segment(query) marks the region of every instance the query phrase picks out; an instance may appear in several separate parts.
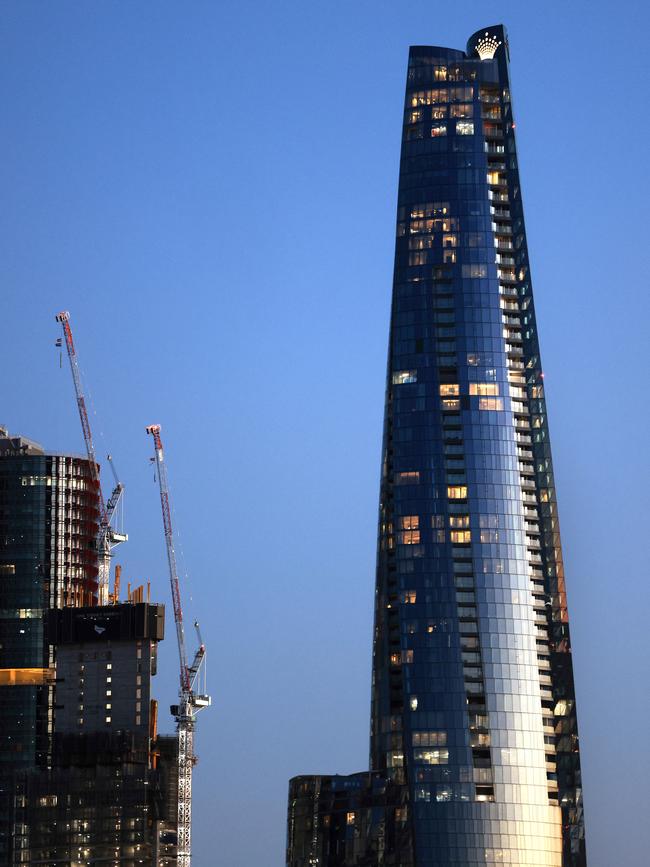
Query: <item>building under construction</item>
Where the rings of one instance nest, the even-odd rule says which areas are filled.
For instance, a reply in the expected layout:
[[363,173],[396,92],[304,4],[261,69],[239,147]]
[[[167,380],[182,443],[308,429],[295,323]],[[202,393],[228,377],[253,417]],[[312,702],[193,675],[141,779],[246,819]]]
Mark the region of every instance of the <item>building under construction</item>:
[[99,515],[98,496],[86,459],[69,455],[47,454],[39,444],[21,436],[11,436],[5,428],[0,428],[0,863],[9,863],[9,845],[12,837],[11,814],[14,775],[22,771],[48,767],[52,758],[54,707],[54,651],[45,634],[48,609],[91,604],[96,597],[98,572],[95,544]]
[[151,696],[151,679],[156,672],[157,644],[164,636],[164,606],[132,601],[113,605],[53,610],[48,615],[48,634],[56,649],[56,709],[51,767],[19,776],[15,791],[14,840],[14,865],[55,864],[100,864],[123,867],[140,865],[171,865],[176,863],[176,757],[175,738],[157,738],[157,703]]
[[156,670],[158,642],[164,638],[164,606],[145,602],[143,589],[128,590],[126,601],[119,603],[119,571],[109,605],[98,605],[98,536],[100,517],[98,488],[86,458],[47,454],[39,444],[0,428],[0,718],[0,865],[61,864],[176,865],[177,850],[178,737],[157,734],[157,705],[150,692]]
[[66,347],[87,456],[47,455],[39,444],[0,428],[0,825],[0,865],[156,865],[190,867],[192,787],[195,717],[211,701],[205,690],[205,648],[197,625],[198,647],[190,663],[186,652],[179,578],[174,549],[169,492],[159,424],[146,428],[153,437],[179,660],[179,698],[171,708],[176,724],[176,736],[157,736],[157,704],[151,694],[151,681],[156,672],[157,646],[164,634],[164,606],[152,604],[141,586],[119,602],[120,569],[116,567],[113,591],[109,589],[112,549],[128,537],[114,527],[123,487],[108,456],[116,483],[109,497],[104,495],[68,311],[55,316],[63,331],[55,345]]

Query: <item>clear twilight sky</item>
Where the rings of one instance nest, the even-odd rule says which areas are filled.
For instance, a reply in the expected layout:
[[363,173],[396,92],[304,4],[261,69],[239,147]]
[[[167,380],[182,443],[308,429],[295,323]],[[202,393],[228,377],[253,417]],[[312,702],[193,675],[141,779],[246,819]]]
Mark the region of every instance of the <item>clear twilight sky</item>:
[[194,867],[281,867],[284,863],[287,780],[299,773],[347,773],[368,768],[369,695],[378,484],[402,109],[409,44],[463,47],[474,30],[503,21],[509,30],[515,118],[564,544],[582,747],[589,867],[636,867],[647,863],[648,839],[648,394],[648,6],[642,2],[436,2],[384,0],[181,2],[42,2],[7,0],[0,5],[0,275],[2,284],[0,422],[56,451],[84,451],[67,361],[59,368],[57,311],[70,310],[100,456],[110,451],[127,489],[125,516],[130,542],[118,551],[125,581],[152,580],[152,596],[168,604],[167,634],[154,690],[161,701],[161,729],[173,730],[166,707],[175,697],[178,672],[160,513],[145,424],[162,423],[180,545],[187,618],[202,621],[214,707],[200,716],[194,804]]

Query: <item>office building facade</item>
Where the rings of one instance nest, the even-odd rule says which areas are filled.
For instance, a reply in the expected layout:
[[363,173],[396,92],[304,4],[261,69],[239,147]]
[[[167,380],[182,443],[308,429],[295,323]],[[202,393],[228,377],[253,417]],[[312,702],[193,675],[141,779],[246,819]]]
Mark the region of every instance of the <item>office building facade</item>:
[[[410,854],[399,864],[423,866],[499,864],[581,867],[586,863],[578,736],[570,640],[556,498],[517,157],[509,75],[509,45],[504,27],[494,26],[474,33],[464,51],[424,46],[410,48],[398,196],[397,231],[382,458],[371,712],[371,769],[404,789],[406,804],[399,814],[410,840]],[[294,858],[290,843],[287,863],[297,867],[311,862]],[[314,836],[322,832],[322,823],[314,822]]]

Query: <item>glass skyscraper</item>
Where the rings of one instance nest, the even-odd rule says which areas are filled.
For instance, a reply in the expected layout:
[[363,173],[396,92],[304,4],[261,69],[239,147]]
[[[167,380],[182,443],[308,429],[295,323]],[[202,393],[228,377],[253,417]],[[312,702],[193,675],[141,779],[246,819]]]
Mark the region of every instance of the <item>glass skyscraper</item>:
[[12,435],[0,426],[0,864],[8,863],[11,839],[11,813],[15,774],[47,766],[51,759],[53,730],[55,681],[53,649],[46,634],[47,609],[89,603],[96,597],[98,568],[95,543],[99,516],[98,495],[87,460],[75,456],[46,454],[40,445],[24,437]]
[[[397,231],[382,459],[372,684],[371,770],[403,790],[384,818],[386,833],[368,860],[355,860],[359,848],[345,842],[366,827],[359,807],[332,814],[320,793],[342,778],[300,777],[291,782],[287,862],[290,867],[377,864],[424,867],[497,864],[579,867],[586,864],[578,739],[569,631],[556,498],[517,159],[506,28],[494,25],[471,36],[466,51],[426,46],[412,47],[409,54],[397,214]],[[322,841],[341,814],[340,841],[324,859]],[[387,839],[400,840],[401,853],[392,852]],[[369,790],[362,809],[376,810]]]

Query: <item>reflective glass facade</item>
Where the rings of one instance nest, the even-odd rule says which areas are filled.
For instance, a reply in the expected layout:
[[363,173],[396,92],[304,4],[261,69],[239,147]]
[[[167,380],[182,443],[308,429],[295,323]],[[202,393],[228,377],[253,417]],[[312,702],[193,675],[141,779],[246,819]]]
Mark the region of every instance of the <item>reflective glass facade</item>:
[[366,772],[344,776],[301,776],[290,780],[288,826],[288,867],[302,867],[306,865],[326,865],[330,867],[367,867],[371,865],[385,865],[389,867],[405,867],[412,863],[411,838],[407,824],[407,793],[404,787],[389,780],[381,773]]
[[580,865],[585,863],[577,726],[557,509],[518,169],[505,28],[497,26],[473,34],[465,51],[419,46],[410,49],[404,116],[383,451],[373,666],[371,766],[407,787],[416,865]]
[[95,546],[99,512],[97,492],[86,460],[77,457],[45,454],[41,446],[23,437],[11,435],[0,427],[0,864],[9,857],[11,803],[14,774],[25,769],[46,766],[51,759],[53,724],[54,687],[53,648],[47,638],[45,626],[47,609],[91,601],[96,594],[98,573]]
[[[505,28],[496,25],[475,33],[464,51],[422,45],[410,49],[404,113],[382,461],[372,683],[371,768],[402,789],[413,860],[401,860],[402,867],[503,864],[554,867],[581,867],[586,864],[578,739],[569,632],[556,497],[518,168],[509,74],[509,48]],[[295,860],[290,845],[288,862],[292,867],[339,862]]]

